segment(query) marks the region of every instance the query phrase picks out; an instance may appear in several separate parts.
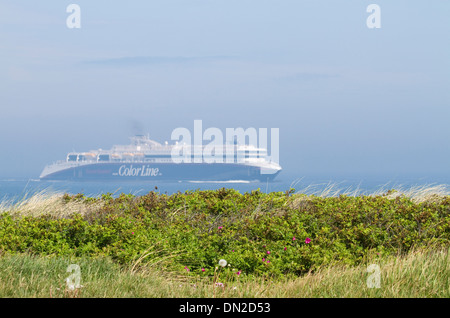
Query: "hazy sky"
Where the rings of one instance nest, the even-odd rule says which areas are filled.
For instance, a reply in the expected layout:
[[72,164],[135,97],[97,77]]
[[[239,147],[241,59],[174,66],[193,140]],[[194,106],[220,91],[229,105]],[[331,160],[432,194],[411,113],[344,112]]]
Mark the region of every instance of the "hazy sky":
[[[127,144],[131,135],[143,133],[160,142],[169,141],[173,128],[184,127],[193,130],[194,119],[202,119],[204,128],[280,128],[280,161],[285,173],[300,177],[304,174],[419,174],[450,174],[450,1],[365,0],[162,0],[108,1],[93,0],[49,1],[0,0],[0,178],[37,178],[46,164],[65,158],[67,152],[110,147],[114,144]],[[81,7],[81,29],[68,29],[66,7],[73,2]],[[377,3],[381,9],[381,29],[369,29],[366,24],[368,4]]]

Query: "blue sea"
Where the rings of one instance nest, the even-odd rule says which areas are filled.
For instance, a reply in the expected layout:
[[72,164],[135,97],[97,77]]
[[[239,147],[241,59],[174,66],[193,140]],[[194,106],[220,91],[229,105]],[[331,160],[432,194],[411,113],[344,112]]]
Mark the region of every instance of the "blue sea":
[[19,201],[41,192],[51,192],[74,194],[82,193],[94,197],[111,192],[115,197],[122,193],[137,195],[142,195],[154,190],[160,193],[170,194],[192,190],[212,190],[222,188],[233,188],[243,193],[258,189],[262,192],[286,191],[292,188],[297,192],[312,194],[320,193],[328,189],[331,193],[359,191],[359,193],[373,193],[382,189],[407,189],[413,187],[436,185],[450,185],[450,175],[440,176],[359,176],[350,177],[285,175],[271,183],[257,182],[169,182],[64,182],[60,181],[56,182],[44,181],[33,179],[6,179],[0,180],[0,202],[6,200],[10,202]]

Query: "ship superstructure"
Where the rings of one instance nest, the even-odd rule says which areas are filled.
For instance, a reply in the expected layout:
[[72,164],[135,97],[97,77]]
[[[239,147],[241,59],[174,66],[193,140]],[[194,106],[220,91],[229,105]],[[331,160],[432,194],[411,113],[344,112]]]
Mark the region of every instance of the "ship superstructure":
[[198,181],[263,180],[261,181],[272,180],[282,170],[278,163],[269,161],[267,154],[267,150],[263,148],[258,148],[252,145],[239,145],[235,143],[226,144],[212,149],[202,145],[189,146],[177,143],[170,145],[166,142],[162,144],[155,141],[144,135],[132,136],[130,145],[115,145],[109,150],[98,149],[85,152],[72,152],[67,154],[66,160],[46,166],[40,176],[40,180],[72,180],[76,181],[141,180]]

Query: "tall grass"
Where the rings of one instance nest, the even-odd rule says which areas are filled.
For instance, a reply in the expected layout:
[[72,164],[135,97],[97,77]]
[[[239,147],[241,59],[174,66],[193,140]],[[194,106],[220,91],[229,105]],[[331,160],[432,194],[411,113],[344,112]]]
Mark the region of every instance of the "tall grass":
[[[233,281],[219,286],[208,280],[186,276],[182,277],[160,271],[155,267],[144,267],[137,271],[133,268],[119,266],[107,258],[85,258],[41,257],[26,255],[3,255],[0,259],[0,297],[28,298],[33,297],[54,297],[137,298],[135,297],[166,298],[309,298],[323,297],[332,298],[365,298],[369,297],[410,298],[419,298],[450,297],[450,266],[448,249],[438,251],[416,251],[402,257],[393,257],[373,259],[356,267],[340,266],[329,267],[296,279],[271,281],[263,278],[250,281]],[[69,275],[66,268],[71,264],[78,264],[81,269],[81,287],[74,290],[67,288],[66,280]],[[380,266],[380,288],[370,288],[367,282],[371,273],[367,272],[367,266],[372,263]]]
[[83,200],[78,200],[80,201],[73,200],[67,203],[63,199],[63,194],[65,193],[46,189],[29,196],[25,195],[22,200],[5,199],[0,202],[0,213],[7,212],[15,216],[26,216],[37,217],[43,215],[51,215],[57,218],[69,217],[75,213],[85,215],[86,213],[98,210],[102,207],[103,203],[100,201],[93,201],[88,204]]
[[[381,259],[373,259],[364,264],[354,267],[333,267],[321,269],[313,275],[309,275],[284,285],[283,294],[277,293],[277,296],[291,297],[296,294],[300,297],[377,297],[396,297],[405,298],[442,297],[446,298],[450,296],[450,265],[448,257],[449,251],[442,250],[438,251],[414,251],[405,256],[390,257]],[[368,288],[368,277],[376,273],[367,271],[369,264],[377,264],[380,269],[380,287]]]
[[339,183],[332,182],[320,184],[311,184],[305,187],[300,188],[295,188],[298,183],[301,180],[299,180],[291,185],[291,187],[296,189],[295,194],[304,194],[308,196],[316,196],[324,198],[329,197],[337,197],[341,195],[357,197],[355,196],[386,196],[390,199],[394,199],[401,196],[409,198],[415,203],[419,203],[427,201],[431,201],[448,196],[450,196],[450,187],[445,184],[427,184],[410,186],[400,185],[396,185],[394,188],[388,183],[371,192],[364,190],[359,187],[353,188],[352,186],[346,187],[340,187]]

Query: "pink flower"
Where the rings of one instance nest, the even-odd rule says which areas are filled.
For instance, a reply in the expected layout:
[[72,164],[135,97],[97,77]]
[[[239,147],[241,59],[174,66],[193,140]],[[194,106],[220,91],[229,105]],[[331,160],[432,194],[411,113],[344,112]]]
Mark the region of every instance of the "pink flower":
[[205,272],[205,269],[204,268],[200,269],[203,271],[201,272]]
[[287,247],[284,247],[284,251],[288,250],[287,249]]
[[262,258],[262,261],[265,262],[265,258]]
[[294,241],[296,240],[295,236],[291,239]]
[[241,273],[241,271],[239,271],[235,274],[240,275]]
[[134,232],[130,233],[133,235],[134,235]]
[[270,254],[270,251],[267,251],[267,254]]
[[312,241],[311,240],[310,238],[306,238],[305,241],[306,244],[308,244]]
[[189,268],[187,267],[183,268],[186,269],[189,273]]
[[220,230],[224,227],[222,226],[220,226],[219,225],[218,230]]
[[267,263],[270,263],[270,260],[267,260]]

